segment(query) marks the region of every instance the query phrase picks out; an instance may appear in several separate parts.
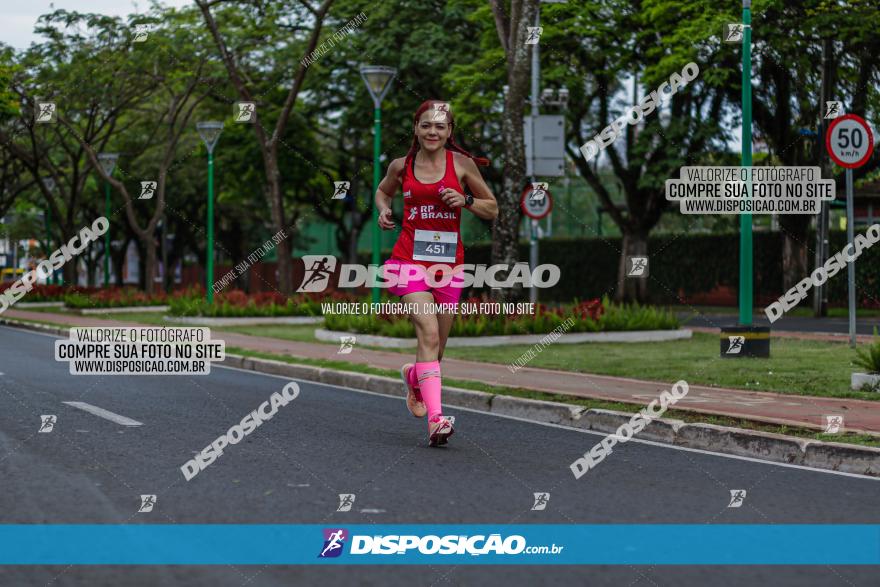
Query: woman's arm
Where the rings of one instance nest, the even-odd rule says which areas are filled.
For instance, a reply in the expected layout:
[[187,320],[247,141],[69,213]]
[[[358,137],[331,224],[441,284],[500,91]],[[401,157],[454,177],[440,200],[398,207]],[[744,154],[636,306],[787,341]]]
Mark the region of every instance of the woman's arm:
[[[482,177],[476,163],[469,157],[461,156],[460,164],[465,168],[464,179],[474,198],[474,202],[470,207],[466,208],[480,218],[487,220],[494,220],[498,214],[498,207],[496,199]],[[448,188],[442,200],[450,207],[463,207],[465,203],[464,196]]]
[[400,186],[398,175],[402,169],[403,159],[396,159],[391,162],[388,168],[385,178],[379,183],[378,189],[375,195],[375,205],[378,211],[378,224],[384,230],[389,230],[395,228],[395,224],[392,218],[391,202],[394,194],[396,194]]

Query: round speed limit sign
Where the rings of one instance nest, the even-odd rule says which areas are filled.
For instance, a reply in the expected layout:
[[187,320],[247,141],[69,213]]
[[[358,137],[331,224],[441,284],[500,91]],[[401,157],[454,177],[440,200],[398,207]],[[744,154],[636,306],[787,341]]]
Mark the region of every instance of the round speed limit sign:
[[831,158],[837,165],[847,168],[856,168],[865,164],[871,156],[874,146],[874,141],[872,131],[865,120],[854,114],[847,114],[836,119],[830,124],[826,136],[826,147]]
[[521,196],[521,209],[526,215],[535,220],[541,219],[548,215],[552,209],[552,197],[547,183],[541,182],[535,182],[526,185]]

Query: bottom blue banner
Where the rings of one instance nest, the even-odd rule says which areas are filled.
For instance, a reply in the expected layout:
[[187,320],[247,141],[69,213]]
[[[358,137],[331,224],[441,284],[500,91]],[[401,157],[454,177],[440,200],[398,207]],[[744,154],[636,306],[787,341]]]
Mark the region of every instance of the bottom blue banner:
[[339,525],[215,525],[211,524],[173,525],[0,525],[0,565],[213,565],[408,564],[677,565],[880,565],[880,525]]

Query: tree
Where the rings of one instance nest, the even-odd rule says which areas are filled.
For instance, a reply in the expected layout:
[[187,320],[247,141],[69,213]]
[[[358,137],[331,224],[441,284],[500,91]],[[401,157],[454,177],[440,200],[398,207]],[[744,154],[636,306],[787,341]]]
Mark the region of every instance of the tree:
[[[372,103],[358,69],[363,64],[394,66],[398,71],[382,104],[382,166],[406,153],[412,141],[412,114],[421,102],[431,99],[450,101],[455,115],[455,141],[468,150],[482,155],[499,143],[497,133],[485,133],[487,144],[471,147],[484,138],[485,108],[467,103],[471,96],[470,78],[461,69],[482,59],[479,24],[470,13],[482,0],[447,2],[416,0],[398,0],[393,3],[377,3],[366,0],[335,0],[333,18],[328,20],[327,29],[352,20],[363,12],[368,18],[309,66],[310,70],[296,118],[303,121],[300,143],[312,164],[298,166],[305,179],[298,187],[302,193],[303,219],[316,215],[334,225],[337,244],[351,262],[356,262],[358,240],[363,231],[372,231],[373,182]],[[349,200],[331,200],[333,181],[351,181]]]
[[[821,125],[824,108],[821,85],[824,68],[832,98],[843,101],[845,110],[871,117],[871,107],[876,115],[879,95],[877,79],[880,74],[880,41],[875,33],[880,24],[880,13],[870,1],[852,0],[843,4],[812,0],[800,3],[773,0],[764,3],[753,28],[753,42],[755,46],[755,81],[752,85],[754,123],[764,137],[777,164],[790,165],[821,165],[826,159],[823,135],[812,144],[799,132],[805,128],[820,131],[827,127]],[[783,288],[788,289],[810,272],[807,233],[813,217],[803,215],[780,215],[780,227],[783,232]],[[880,155],[856,172],[855,177],[863,177],[880,167]],[[729,84],[728,96],[731,101],[738,100],[739,85]]]
[[[112,133],[126,131],[117,124],[120,113],[142,98],[150,90],[134,76],[128,75],[128,32],[116,18],[58,10],[41,17],[37,29],[47,40],[40,44],[35,44],[18,57],[10,88],[20,101],[22,118],[0,125],[0,143],[9,155],[18,159],[29,172],[51,215],[55,242],[66,242],[85,224],[90,225],[94,218],[83,219],[81,202],[91,166],[83,142],[101,151]],[[56,102],[59,121],[69,116],[78,131],[65,124],[35,124],[33,115],[37,99]],[[77,263],[66,263],[63,270],[67,283],[76,283]],[[42,179],[52,177],[56,188],[51,191]],[[79,33],[80,25],[93,33],[90,37]]]
[[[559,50],[549,56],[561,65],[558,80],[571,88],[567,149],[578,170],[592,188],[623,235],[615,297],[619,300],[646,300],[647,280],[626,279],[626,256],[648,256],[648,236],[668,206],[665,196],[664,180],[675,176],[682,165],[699,163],[700,159],[723,148],[715,141],[723,136],[719,122],[724,105],[724,93],[712,76],[714,68],[723,56],[707,49],[703,42],[710,34],[697,11],[663,0],[636,2],[606,0],[599,4],[563,5],[558,23],[577,32],[559,39]],[[577,149],[652,94],[653,111],[644,110],[642,120],[634,125],[625,124],[621,137],[594,157],[605,157],[624,197],[623,205],[615,201],[600,168]],[[698,59],[699,76],[670,95],[661,96],[657,89],[674,75],[682,80],[684,66]],[[631,95],[625,95],[626,84],[631,86]]]
[[[83,145],[95,170],[122,195],[127,219],[137,237],[144,255],[144,289],[149,294],[153,292],[157,263],[156,227],[165,212],[167,179],[171,168],[176,163],[178,144],[183,134],[188,131],[193,135],[191,123],[195,109],[213,91],[212,87],[220,79],[209,75],[208,55],[202,48],[206,43],[200,43],[193,11],[167,11],[163,13],[164,24],[148,34],[149,50],[143,50],[131,61],[132,71],[142,71],[154,92],[139,104],[131,134],[140,138],[128,150],[139,155],[134,159],[143,159],[139,167],[153,170],[156,183],[153,198],[145,200],[146,206],[137,205],[141,209],[153,206],[143,226],[139,220],[135,202],[124,182],[106,173],[99,163],[96,152],[84,140]],[[62,122],[72,129],[69,122],[61,116]]]
[[[241,101],[254,102],[278,83],[278,75],[286,72],[291,80],[289,89],[276,119],[274,127],[266,128],[271,118],[267,104],[258,102],[254,131],[259,142],[263,159],[266,184],[265,195],[270,208],[273,227],[276,232],[287,228],[281,176],[278,162],[280,141],[306,75],[307,66],[300,62],[292,68],[288,61],[290,52],[303,45],[299,40],[290,44],[290,35],[306,28],[294,23],[289,17],[301,18],[309,13],[315,21],[306,41],[304,55],[309,55],[315,49],[325,17],[333,0],[325,0],[316,10],[303,0],[287,15],[285,2],[261,2],[252,7],[239,2],[223,11],[224,34],[220,29],[211,10],[212,5],[223,4],[224,0],[195,0]],[[290,242],[285,239],[278,244],[279,289],[286,294],[292,293],[292,266]],[[274,47],[274,51],[266,52],[264,46]]]
[[[492,264],[508,264],[511,268],[518,260],[519,224],[521,219],[520,196],[525,179],[525,156],[523,126],[526,99],[529,93],[530,49],[533,45],[527,45],[528,27],[533,26],[539,6],[539,0],[511,0],[509,6],[504,6],[500,0],[490,0],[496,30],[505,59],[508,91],[505,99],[502,120],[503,164],[501,193],[495,195],[500,209],[493,228]],[[501,300],[509,298],[510,290],[500,289],[495,291]]]

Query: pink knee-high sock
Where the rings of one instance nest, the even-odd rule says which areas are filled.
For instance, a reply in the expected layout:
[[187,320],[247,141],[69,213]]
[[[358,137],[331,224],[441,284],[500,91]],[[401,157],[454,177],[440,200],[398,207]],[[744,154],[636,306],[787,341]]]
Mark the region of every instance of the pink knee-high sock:
[[407,373],[407,378],[410,385],[418,390],[419,385],[416,373],[416,369],[414,365]]
[[442,412],[441,405],[441,374],[439,361],[433,361],[429,362],[417,362],[414,369],[419,384],[422,397],[427,409],[427,413],[429,421],[434,421],[441,416]]

